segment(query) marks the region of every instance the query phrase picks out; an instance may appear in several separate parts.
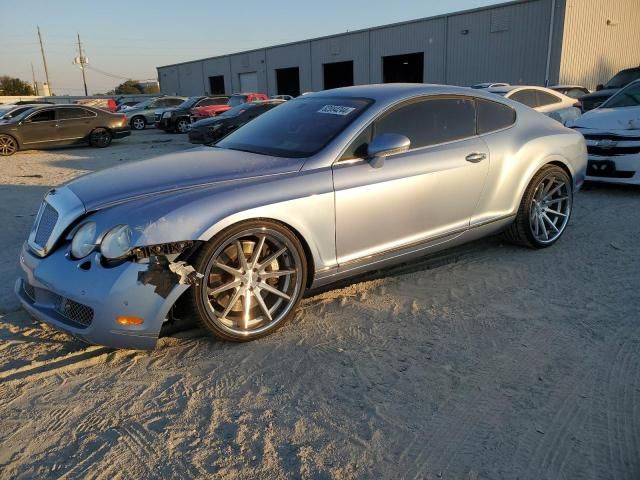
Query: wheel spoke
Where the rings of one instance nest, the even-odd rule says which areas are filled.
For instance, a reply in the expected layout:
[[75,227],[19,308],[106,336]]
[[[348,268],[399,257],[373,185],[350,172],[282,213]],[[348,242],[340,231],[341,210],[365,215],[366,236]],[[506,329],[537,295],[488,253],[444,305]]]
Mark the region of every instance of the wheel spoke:
[[545,240],[548,240],[549,236],[548,237],[548,232],[543,220],[542,220],[541,216],[538,216],[538,222],[544,236]]
[[287,248],[286,247],[282,247],[282,248],[271,255],[261,263],[257,267],[259,271],[263,270],[269,265],[277,258],[285,252],[286,252]]
[[266,317],[267,317],[269,321],[272,321],[272,317],[270,312],[263,299],[260,293],[260,289],[256,290],[258,291],[254,291],[254,295],[258,304]]
[[225,271],[229,273],[235,277],[239,277],[243,273],[241,271],[233,268],[225,264],[220,262],[215,262],[215,267]]
[[548,192],[555,182],[555,178],[551,178],[549,181],[549,183],[543,188],[541,197],[544,198],[546,198],[549,194]]
[[568,199],[568,196],[561,196],[563,197],[558,197],[547,202],[548,205],[554,204]]
[[543,220],[546,220],[548,224],[552,227],[555,232],[557,233],[560,231],[550,218],[545,214],[542,215]]
[[243,323],[243,329],[248,331],[250,321],[251,299],[252,294],[248,288],[244,290],[243,297],[243,317],[242,315]]
[[277,270],[275,271],[265,272],[260,275],[262,279],[278,278],[282,276],[286,276],[295,274],[297,272],[294,270]]
[[544,210],[548,213],[549,213],[563,217],[567,217],[567,214],[551,209],[547,208]]
[[237,252],[238,261],[240,266],[240,270],[245,273],[248,269],[248,265],[247,262],[241,242],[238,240],[236,240],[235,245]]
[[260,282],[259,285],[260,288],[283,298],[287,300],[290,300],[290,296],[270,285],[264,282]]
[[227,306],[222,314],[222,318],[226,318],[229,313],[232,309],[238,300],[241,295],[242,291],[240,288],[236,288],[236,290],[234,294],[230,300]]
[[233,288],[239,287],[240,286],[242,282],[239,280],[234,280],[234,281],[223,285],[214,289],[209,288],[208,291],[208,295],[210,296],[214,296],[214,297],[220,294]]
[[564,183],[560,183],[559,185],[552,190],[547,193],[544,196],[545,201],[546,199],[551,197],[563,187],[564,187]]
[[250,267],[255,269],[258,264],[259,257],[262,250],[264,246],[266,238],[266,235],[262,235],[259,241],[257,246],[254,250],[253,257],[250,262]]

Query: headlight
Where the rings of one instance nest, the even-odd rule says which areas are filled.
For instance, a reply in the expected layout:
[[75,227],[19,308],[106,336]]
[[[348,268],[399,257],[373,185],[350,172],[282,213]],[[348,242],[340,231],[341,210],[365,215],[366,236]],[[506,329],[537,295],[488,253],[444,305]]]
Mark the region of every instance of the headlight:
[[108,259],[116,259],[121,258],[128,254],[131,248],[131,242],[132,232],[128,225],[118,225],[107,232],[102,241],[100,247],[102,255]]
[[96,245],[96,224],[93,222],[88,222],[81,226],[77,231],[72,239],[71,252],[74,258],[79,259],[83,258],[90,254],[94,249]]
[[170,113],[172,112],[164,112],[162,115],[163,118],[170,118],[172,114]]

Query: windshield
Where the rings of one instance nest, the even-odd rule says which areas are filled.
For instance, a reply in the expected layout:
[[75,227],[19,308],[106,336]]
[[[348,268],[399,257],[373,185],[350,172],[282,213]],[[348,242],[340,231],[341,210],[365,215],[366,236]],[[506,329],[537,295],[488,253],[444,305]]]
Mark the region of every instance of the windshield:
[[604,89],[622,88],[632,81],[640,77],[640,70],[636,69],[628,70],[622,71],[617,74],[605,84]]
[[611,108],[634,107],[640,106],[640,81],[628,86],[617,93],[603,104],[600,108]]
[[255,105],[248,103],[243,103],[224,112],[216,117],[214,118],[232,118],[237,116],[241,114],[248,109],[253,107]]
[[246,102],[247,97],[243,95],[234,95],[229,98],[227,105],[234,107],[242,104]]
[[181,103],[174,108],[179,109],[190,109],[196,102],[202,98],[203,97],[189,97]]
[[313,155],[321,150],[374,102],[370,99],[342,97],[302,98],[283,103],[232,133],[217,144],[217,147],[283,157],[301,158]]
[[4,110],[5,111],[0,111],[0,119],[5,120],[13,118],[28,110],[29,110],[33,107],[30,106],[25,106],[23,107],[15,108],[8,111]]

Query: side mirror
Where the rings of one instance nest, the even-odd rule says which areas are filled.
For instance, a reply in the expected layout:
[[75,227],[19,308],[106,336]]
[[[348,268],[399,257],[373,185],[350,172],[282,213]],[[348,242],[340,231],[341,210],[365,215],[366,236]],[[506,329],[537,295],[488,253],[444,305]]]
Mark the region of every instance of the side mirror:
[[604,89],[604,85],[602,84],[598,84],[596,87],[596,91],[599,91]]
[[367,155],[370,165],[374,168],[379,168],[383,166],[386,157],[390,155],[406,152],[410,147],[411,142],[406,136],[392,133],[385,133],[375,137],[367,147]]

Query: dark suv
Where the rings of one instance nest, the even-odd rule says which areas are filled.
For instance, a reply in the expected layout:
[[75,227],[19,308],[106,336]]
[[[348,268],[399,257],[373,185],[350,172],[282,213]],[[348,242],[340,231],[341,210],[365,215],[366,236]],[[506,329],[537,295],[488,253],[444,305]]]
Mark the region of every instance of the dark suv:
[[581,109],[584,112],[597,108],[618,91],[633,81],[640,78],[640,66],[620,71],[605,84],[596,86],[596,92],[582,96],[580,99]]
[[187,98],[184,102],[177,106],[156,112],[155,119],[155,126],[168,132],[173,132],[186,133],[189,127],[192,108],[215,105],[224,105],[229,101],[229,96],[195,96]]

